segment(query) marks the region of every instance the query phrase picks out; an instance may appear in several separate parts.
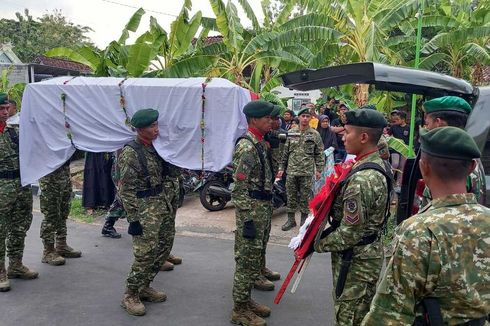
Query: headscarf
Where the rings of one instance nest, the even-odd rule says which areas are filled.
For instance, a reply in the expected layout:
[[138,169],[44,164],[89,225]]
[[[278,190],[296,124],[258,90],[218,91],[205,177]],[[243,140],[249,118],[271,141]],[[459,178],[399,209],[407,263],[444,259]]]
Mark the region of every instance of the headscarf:
[[328,116],[326,115],[320,115],[319,118],[318,127],[317,125],[317,130],[320,134],[325,149],[326,149],[332,146],[336,149],[338,148],[337,139],[336,135],[330,128],[330,127],[326,128],[322,128],[321,126],[321,122],[326,119],[330,120]]

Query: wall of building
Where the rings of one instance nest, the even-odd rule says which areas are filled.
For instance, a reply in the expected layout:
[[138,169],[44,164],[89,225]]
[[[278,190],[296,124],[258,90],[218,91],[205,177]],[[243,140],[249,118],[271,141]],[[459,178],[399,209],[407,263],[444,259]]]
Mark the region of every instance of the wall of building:
[[304,91],[292,90],[282,86],[278,86],[271,91],[276,94],[281,98],[290,98],[287,103],[288,103],[288,109],[291,109],[297,112],[303,102],[308,103],[306,102],[316,103],[317,99],[322,97],[321,91],[319,90]]
[[12,65],[11,71],[8,76],[9,84],[11,86],[18,83],[28,83],[29,79],[28,78],[28,65],[24,64],[13,64],[15,65],[7,64],[0,64],[0,75],[4,73],[2,72],[9,69]]

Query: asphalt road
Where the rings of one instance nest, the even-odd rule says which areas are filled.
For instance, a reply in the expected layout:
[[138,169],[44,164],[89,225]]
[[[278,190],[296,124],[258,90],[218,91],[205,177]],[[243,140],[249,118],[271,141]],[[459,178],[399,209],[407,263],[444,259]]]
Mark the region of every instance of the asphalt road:
[[[11,292],[0,293],[0,325],[10,326],[53,325],[73,326],[86,325],[169,325],[230,325],[229,317],[232,306],[231,290],[234,269],[233,250],[233,241],[208,237],[193,237],[178,235],[175,242],[173,253],[183,257],[184,262],[173,271],[159,273],[152,286],[166,292],[168,299],[165,303],[147,303],[147,315],[140,317],[129,316],[119,305],[124,291],[124,282],[132,259],[130,236],[124,235],[122,239],[108,239],[100,236],[100,226],[69,222],[68,243],[84,252],[82,258],[68,260],[66,265],[57,267],[41,263],[42,244],[39,238],[39,228],[42,215],[35,212],[33,225],[27,236],[24,263],[40,273],[39,279],[30,281],[11,280]],[[333,308],[330,260],[329,256],[316,254],[313,258],[296,293],[292,295],[288,290],[279,305],[273,305],[274,296],[282,281],[276,282],[276,292],[253,291],[254,300],[272,306],[272,315],[267,319],[268,325],[333,325]],[[268,249],[268,266],[285,276],[292,263],[292,251],[284,246],[270,245]]]

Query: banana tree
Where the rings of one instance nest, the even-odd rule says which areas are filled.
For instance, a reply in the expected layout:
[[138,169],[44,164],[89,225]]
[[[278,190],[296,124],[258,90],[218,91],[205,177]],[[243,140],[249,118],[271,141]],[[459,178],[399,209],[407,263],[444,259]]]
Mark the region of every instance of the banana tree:
[[18,111],[21,109],[21,103],[23,92],[25,88],[26,84],[24,83],[18,83],[11,86],[8,78],[14,67],[13,64],[6,69],[2,70],[0,88],[0,92],[7,94],[9,99],[15,101],[17,104]]

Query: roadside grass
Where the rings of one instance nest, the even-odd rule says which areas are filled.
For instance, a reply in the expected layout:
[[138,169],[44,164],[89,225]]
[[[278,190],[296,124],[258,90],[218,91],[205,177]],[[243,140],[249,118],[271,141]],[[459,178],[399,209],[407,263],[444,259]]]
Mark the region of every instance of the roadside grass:
[[82,200],[79,198],[72,198],[71,203],[70,218],[85,223],[93,223],[95,219],[96,218],[104,215],[107,212],[104,210],[94,210],[93,214],[91,215],[86,214],[86,210],[85,209],[82,205]]

